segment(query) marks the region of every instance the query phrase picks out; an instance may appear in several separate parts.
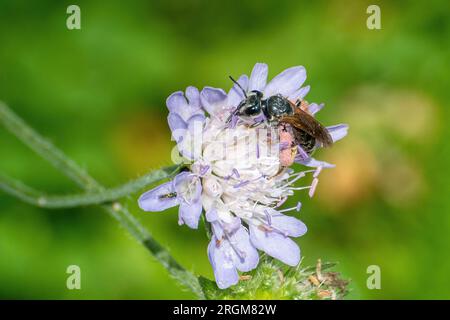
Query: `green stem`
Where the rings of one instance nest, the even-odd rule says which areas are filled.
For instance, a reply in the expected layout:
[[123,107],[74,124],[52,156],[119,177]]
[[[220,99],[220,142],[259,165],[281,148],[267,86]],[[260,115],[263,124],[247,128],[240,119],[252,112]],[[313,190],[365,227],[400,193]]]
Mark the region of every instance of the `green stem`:
[[[0,121],[9,131],[20,139],[24,143],[75,182],[85,190],[97,194],[103,193],[106,189],[93,178],[84,170],[62,152],[41,136],[29,126],[4,104],[0,102]],[[170,254],[167,250],[156,241],[145,227],[119,202],[101,205],[108,212],[128,231],[134,236],[136,240],[144,245],[150,252],[168,271],[172,277],[191,290],[199,299],[204,299],[204,295],[197,277],[193,274],[182,267]],[[19,181],[3,178],[2,181],[2,189],[19,198],[33,204],[37,192]],[[116,195],[125,192],[120,188],[115,188]],[[135,189],[129,185],[125,189],[128,191]],[[141,182],[136,184],[142,186]]]
[[49,195],[38,191],[30,187],[25,185],[20,181],[11,178],[0,173],[0,190],[15,196],[24,202],[44,208],[55,209],[100,204],[114,201],[118,199],[134,193],[158,181],[169,178],[179,171],[180,166],[173,166],[162,169],[153,171],[141,177],[114,188],[109,189],[105,189],[99,192],[92,192],[75,194],[59,195]]

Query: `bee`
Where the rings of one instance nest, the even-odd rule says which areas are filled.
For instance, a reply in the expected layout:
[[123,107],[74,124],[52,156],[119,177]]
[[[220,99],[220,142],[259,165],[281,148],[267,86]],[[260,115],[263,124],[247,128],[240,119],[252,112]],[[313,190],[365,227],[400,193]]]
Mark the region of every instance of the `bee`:
[[[233,116],[237,116],[247,118],[254,119],[255,123],[251,126],[256,126],[266,121],[273,125],[281,126],[291,132],[296,145],[300,146],[308,155],[311,155],[317,145],[319,144],[324,147],[328,147],[332,145],[333,141],[330,134],[326,128],[308,112],[308,104],[304,101],[298,100],[295,104],[285,97],[280,94],[271,96],[263,100],[263,93],[259,91],[255,90],[248,93],[230,75],[230,79],[241,89],[244,94],[245,99],[242,100],[227,121],[230,122]],[[262,113],[265,117],[260,121]]]

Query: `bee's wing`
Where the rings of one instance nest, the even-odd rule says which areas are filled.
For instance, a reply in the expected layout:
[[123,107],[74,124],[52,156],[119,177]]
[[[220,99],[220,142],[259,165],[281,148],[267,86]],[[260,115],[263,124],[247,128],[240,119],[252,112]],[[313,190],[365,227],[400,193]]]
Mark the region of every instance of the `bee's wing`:
[[333,142],[332,138],[327,129],[323,126],[312,116],[299,108],[296,108],[294,115],[289,115],[283,116],[280,120],[280,122],[288,123],[295,128],[299,129],[304,131],[315,138],[322,143],[324,147],[330,146]]

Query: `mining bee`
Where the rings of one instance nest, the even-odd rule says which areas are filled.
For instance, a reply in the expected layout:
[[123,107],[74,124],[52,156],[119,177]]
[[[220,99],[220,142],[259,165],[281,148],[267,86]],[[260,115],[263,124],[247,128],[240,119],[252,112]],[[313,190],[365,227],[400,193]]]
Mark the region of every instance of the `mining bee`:
[[282,126],[290,131],[296,144],[298,145],[309,155],[313,152],[315,147],[319,143],[324,147],[330,146],[333,142],[332,138],[327,129],[308,112],[308,104],[304,101],[298,100],[295,104],[286,98],[279,94],[271,96],[263,100],[263,93],[259,91],[255,90],[248,93],[230,75],[230,78],[243,92],[245,99],[241,101],[236,109],[228,119],[229,123],[234,115],[236,116],[253,119],[261,119],[261,114],[263,114],[265,119],[261,120],[256,120],[252,126],[260,125],[260,123],[267,122],[272,125]]

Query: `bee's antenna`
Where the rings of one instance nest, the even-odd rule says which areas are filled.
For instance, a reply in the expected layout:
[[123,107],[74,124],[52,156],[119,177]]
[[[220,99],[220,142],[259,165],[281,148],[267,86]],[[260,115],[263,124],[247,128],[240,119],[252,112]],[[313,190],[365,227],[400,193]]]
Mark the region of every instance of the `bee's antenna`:
[[229,77],[233,83],[235,83],[242,91],[245,97],[246,99],[247,97],[247,96],[246,92],[238,82],[231,76],[229,76]]

